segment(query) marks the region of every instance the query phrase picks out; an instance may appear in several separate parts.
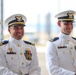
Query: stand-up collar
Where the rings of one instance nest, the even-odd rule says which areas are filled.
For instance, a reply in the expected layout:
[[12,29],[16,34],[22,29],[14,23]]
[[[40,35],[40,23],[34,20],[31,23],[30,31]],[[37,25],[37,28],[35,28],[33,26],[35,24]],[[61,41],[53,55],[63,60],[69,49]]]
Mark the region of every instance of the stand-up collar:
[[61,31],[59,34],[59,38],[68,39],[70,38],[70,35],[63,34]]
[[20,44],[22,42],[22,38],[21,40],[17,40],[13,38],[10,36],[9,41],[15,43],[16,44]]

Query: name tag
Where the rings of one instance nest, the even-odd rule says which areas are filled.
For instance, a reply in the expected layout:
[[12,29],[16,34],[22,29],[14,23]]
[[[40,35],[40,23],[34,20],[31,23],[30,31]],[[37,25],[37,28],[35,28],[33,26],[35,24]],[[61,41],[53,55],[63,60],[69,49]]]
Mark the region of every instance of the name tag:
[[7,52],[7,54],[16,54],[16,52]]
[[63,48],[67,48],[67,46],[60,46],[58,47],[59,49]]

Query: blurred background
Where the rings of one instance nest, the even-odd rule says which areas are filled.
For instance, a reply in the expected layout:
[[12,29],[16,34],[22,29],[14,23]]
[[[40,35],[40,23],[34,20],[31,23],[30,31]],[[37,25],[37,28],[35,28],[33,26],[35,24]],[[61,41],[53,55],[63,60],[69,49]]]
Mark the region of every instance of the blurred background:
[[[25,30],[25,35],[23,39],[28,40],[34,43],[41,45],[45,45],[47,41],[48,40],[52,38],[53,37],[57,36],[59,32],[60,31],[58,26],[57,25],[57,20],[54,16],[58,13],[62,11],[69,10],[75,10],[76,12],[76,0],[0,0],[0,24],[1,24],[0,27],[0,40],[7,39],[9,36],[9,34],[7,30],[7,26],[3,24],[3,23],[8,16],[19,13],[24,15],[28,18],[27,19]],[[75,33],[76,28],[74,24],[74,29],[72,33],[73,36],[76,36]]]
[[[27,40],[36,44],[38,55],[39,61],[42,71],[42,75],[48,75],[48,72],[47,71],[45,62],[46,62],[45,58],[46,46],[46,42],[52,38],[58,35],[59,31],[60,31],[58,26],[57,25],[57,20],[54,16],[58,13],[62,11],[68,10],[72,10],[76,11],[76,0],[0,0],[0,41],[7,39],[8,39],[9,35],[10,36],[7,30],[7,26],[5,25],[4,24],[5,19],[11,15],[16,14],[22,14],[26,16],[27,18],[27,20],[25,30],[25,36],[22,38],[25,40]],[[72,36],[76,37],[76,23],[74,23],[74,28],[72,32]]]

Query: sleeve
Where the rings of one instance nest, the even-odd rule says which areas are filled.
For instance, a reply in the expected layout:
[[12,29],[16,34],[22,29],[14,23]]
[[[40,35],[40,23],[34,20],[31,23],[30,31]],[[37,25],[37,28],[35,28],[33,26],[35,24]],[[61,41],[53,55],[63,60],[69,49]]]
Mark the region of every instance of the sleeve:
[[7,62],[5,56],[3,52],[3,48],[4,47],[0,46],[0,75],[19,75],[14,73],[9,69],[8,68]]
[[46,66],[48,70],[49,74],[56,75],[75,75],[75,72],[70,71],[63,68],[59,66],[59,62],[56,50],[56,48],[53,42],[48,41],[46,45]]
[[29,67],[30,71],[29,69],[29,75],[41,75],[41,68],[39,66],[38,58],[36,48],[34,45],[32,48],[33,49],[32,52],[32,61],[30,65],[30,69]]

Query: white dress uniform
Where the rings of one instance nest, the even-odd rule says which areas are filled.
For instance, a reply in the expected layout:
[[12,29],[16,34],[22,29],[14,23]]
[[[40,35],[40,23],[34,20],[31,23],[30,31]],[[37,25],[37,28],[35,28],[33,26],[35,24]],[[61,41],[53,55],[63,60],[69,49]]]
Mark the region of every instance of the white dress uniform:
[[0,75],[40,75],[40,67],[39,66],[37,54],[35,46],[34,46],[30,43],[29,42],[25,42],[22,40],[18,40],[18,41],[11,37],[10,37],[7,44],[6,42],[2,43],[2,45],[0,47]]
[[50,74],[51,75],[75,75],[76,71],[76,40],[70,36],[68,35],[66,35],[62,33],[60,33],[58,38],[57,38],[53,41],[48,41],[47,43],[46,50],[47,48],[46,53],[46,62],[47,68]]

